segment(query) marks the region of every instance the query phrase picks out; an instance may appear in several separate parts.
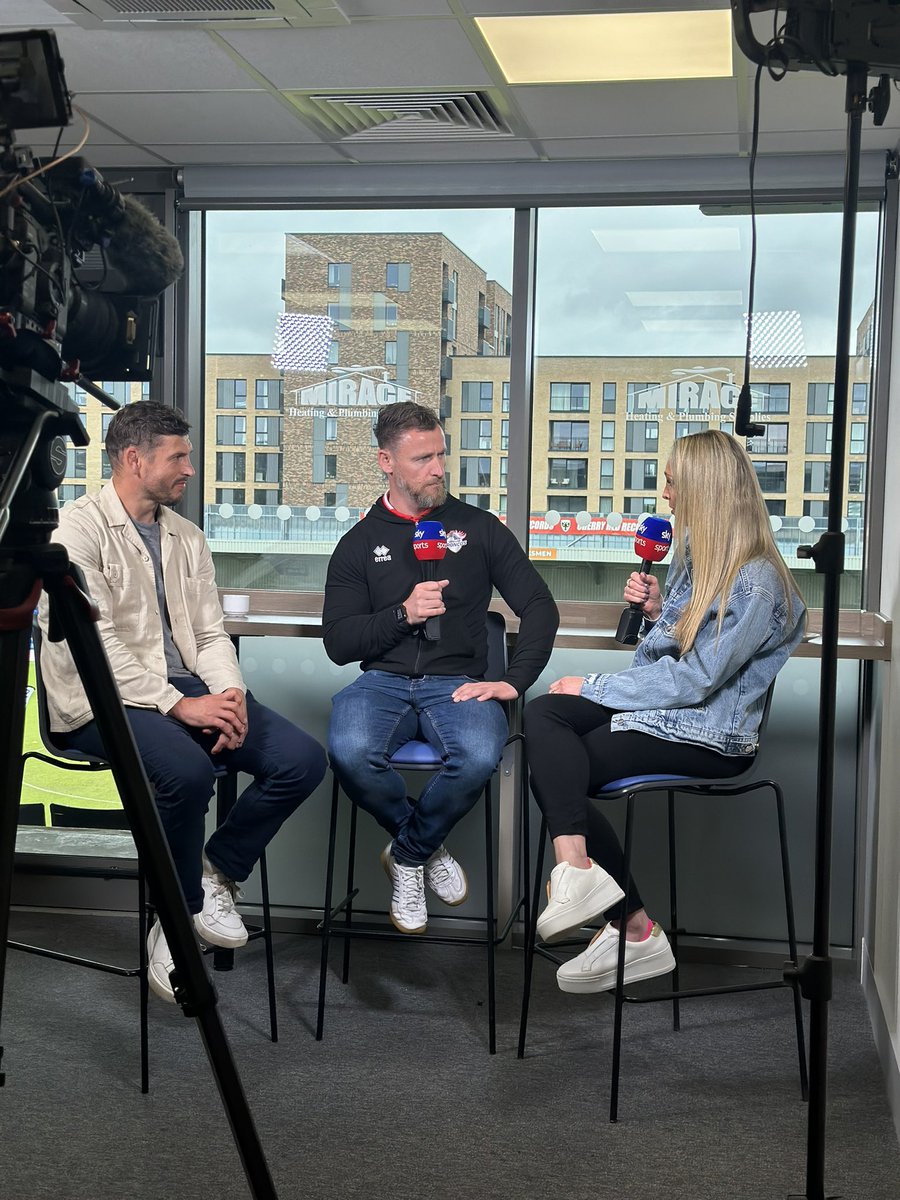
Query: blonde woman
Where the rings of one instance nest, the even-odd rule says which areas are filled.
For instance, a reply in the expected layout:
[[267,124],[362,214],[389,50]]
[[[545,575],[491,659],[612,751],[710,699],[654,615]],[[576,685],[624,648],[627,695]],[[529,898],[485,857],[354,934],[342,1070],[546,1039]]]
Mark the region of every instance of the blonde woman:
[[542,940],[560,941],[605,912],[608,920],[585,951],[558,969],[558,984],[566,992],[598,992],[614,986],[619,938],[626,937],[625,982],[666,974],[675,964],[665,933],[649,917],[633,881],[625,900],[623,854],[613,828],[589,797],[608,782],[631,775],[671,773],[720,779],[741,773],[757,750],[759,725],[767,689],[803,635],[806,609],[772,538],[768,515],[751,461],[739,441],[716,430],[679,438],[666,467],[664,496],[676,517],[673,560],[664,597],[655,578],[634,572],[625,586],[624,599],[642,606],[642,639],[630,667],[619,673],[560,678],[525,708],[525,727],[534,794],[547,819],[556,859],[548,886],[548,903],[537,921]]

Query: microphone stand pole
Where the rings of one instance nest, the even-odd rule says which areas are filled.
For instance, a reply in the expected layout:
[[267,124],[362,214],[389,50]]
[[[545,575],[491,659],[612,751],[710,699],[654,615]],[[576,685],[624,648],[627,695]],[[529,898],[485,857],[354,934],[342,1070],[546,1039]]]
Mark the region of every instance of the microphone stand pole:
[[812,952],[798,967],[785,970],[786,980],[797,976],[803,997],[810,1001],[810,1053],[806,1181],[805,1200],[825,1200],[824,1177],[828,1032],[828,1005],[832,996],[832,963],[829,940],[830,926],[837,651],[840,608],[840,577],[844,568],[845,538],[841,528],[848,400],[853,281],[862,119],[868,105],[866,64],[848,64],[845,107],[848,114],[837,327],[827,530],[815,545],[798,547],[798,556],[814,560],[816,572],[824,574],[822,645],[820,683],[815,866],[814,934]]

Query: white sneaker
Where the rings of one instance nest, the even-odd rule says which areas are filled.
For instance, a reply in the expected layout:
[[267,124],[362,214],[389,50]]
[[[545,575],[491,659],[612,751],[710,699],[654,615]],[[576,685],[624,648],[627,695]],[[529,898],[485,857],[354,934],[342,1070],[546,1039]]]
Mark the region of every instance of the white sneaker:
[[193,915],[194,926],[199,936],[206,942],[226,948],[235,948],[245,945],[248,939],[248,932],[235,906],[235,898],[240,893],[235,883],[213,867],[204,854],[202,884],[204,898],[202,911]]
[[389,912],[392,921],[396,928],[402,932],[412,934],[424,932],[427,925],[427,911],[424,890],[424,866],[409,866],[397,862],[391,852],[393,843],[389,843],[381,855],[381,862],[392,883],[393,890]]
[[151,990],[165,1002],[176,1004],[174,992],[169,976],[174,969],[174,964],[161,924],[157,918],[151,928],[147,940],[148,965],[147,970],[148,983]]
[[[608,924],[594,936],[585,951],[561,966],[557,973],[558,986],[562,991],[572,993],[591,993],[611,990],[615,985],[618,952],[620,939],[619,931]],[[676,966],[675,959],[665,933],[658,923],[654,923],[649,934],[640,942],[626,941],[624,976],[624,984],[635,982],[671,972]]]
[[461,866],[442,845],[430,857],[424,865],[424,880],[441,901],[450,906],[455,906],[464,902],[468,894],[468,884],[466,875]]
[[624,897],[624,892],[617,882],[593,860],[587,869],[574,867],[568,863],[560,863],[553,868],[547,886],[548,904],[537,919],[537,934],[544,943],[551,943],[563,939],[615,904]]

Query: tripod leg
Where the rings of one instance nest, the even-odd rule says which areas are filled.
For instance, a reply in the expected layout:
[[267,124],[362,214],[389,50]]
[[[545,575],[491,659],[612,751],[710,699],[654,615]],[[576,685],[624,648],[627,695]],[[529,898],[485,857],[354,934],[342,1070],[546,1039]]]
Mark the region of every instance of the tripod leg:
[[276,1200],[276,1193],[229,1045],[216,1008],[216,994],[207,975],[151,791],[96,625],[91,621],[80,574],[73,565],[69,572],[44,579],[51,602],[51,622],[58,621],[88,698],[126,812],[138,852],[175,966],[171,977],[176,997],[185,1015],[196,1018],[253,1197]]

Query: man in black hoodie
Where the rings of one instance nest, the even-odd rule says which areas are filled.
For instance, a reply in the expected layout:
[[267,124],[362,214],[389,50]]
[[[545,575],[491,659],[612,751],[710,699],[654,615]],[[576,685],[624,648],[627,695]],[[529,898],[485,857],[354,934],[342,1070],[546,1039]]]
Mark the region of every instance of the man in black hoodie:
[[[421,933],[427,925],[425,884],[446,904],[461,904],[469,890],[464,872],[443,845],[447,833],[474,804],[500,758],[508,730],[502,702],[516,700],[534,682],[550,656],[559,618],[554,600],[512,533],[493,515],[446,494],[444,433],[433,411],[408,401],[384,407],[375,425],[379,463],[389,486],[361,521],[343,536],[330,559],[323,612],[324,642],[329,657],[339,665],[360,660],[363,674],[335,697],[328,744],[331,760],[344,791],[392,835],[381,859],[392,883],[391,920],[402,932]],[[483,681],[487,658],[486,615],[494,586],[521,620],[515,650],[502,681]],[[392,753],[412,737],[428,741],[441,754],[442,766],[429,779],[417,802],[410,802],[402,776],[388,763]],[[422,519],[439,523],[446,533],[448,553],[437,568],[438,579],[425,579],[412,545],[416,524]],[[440,616],[440,640],[424,637],[426,620]]]

